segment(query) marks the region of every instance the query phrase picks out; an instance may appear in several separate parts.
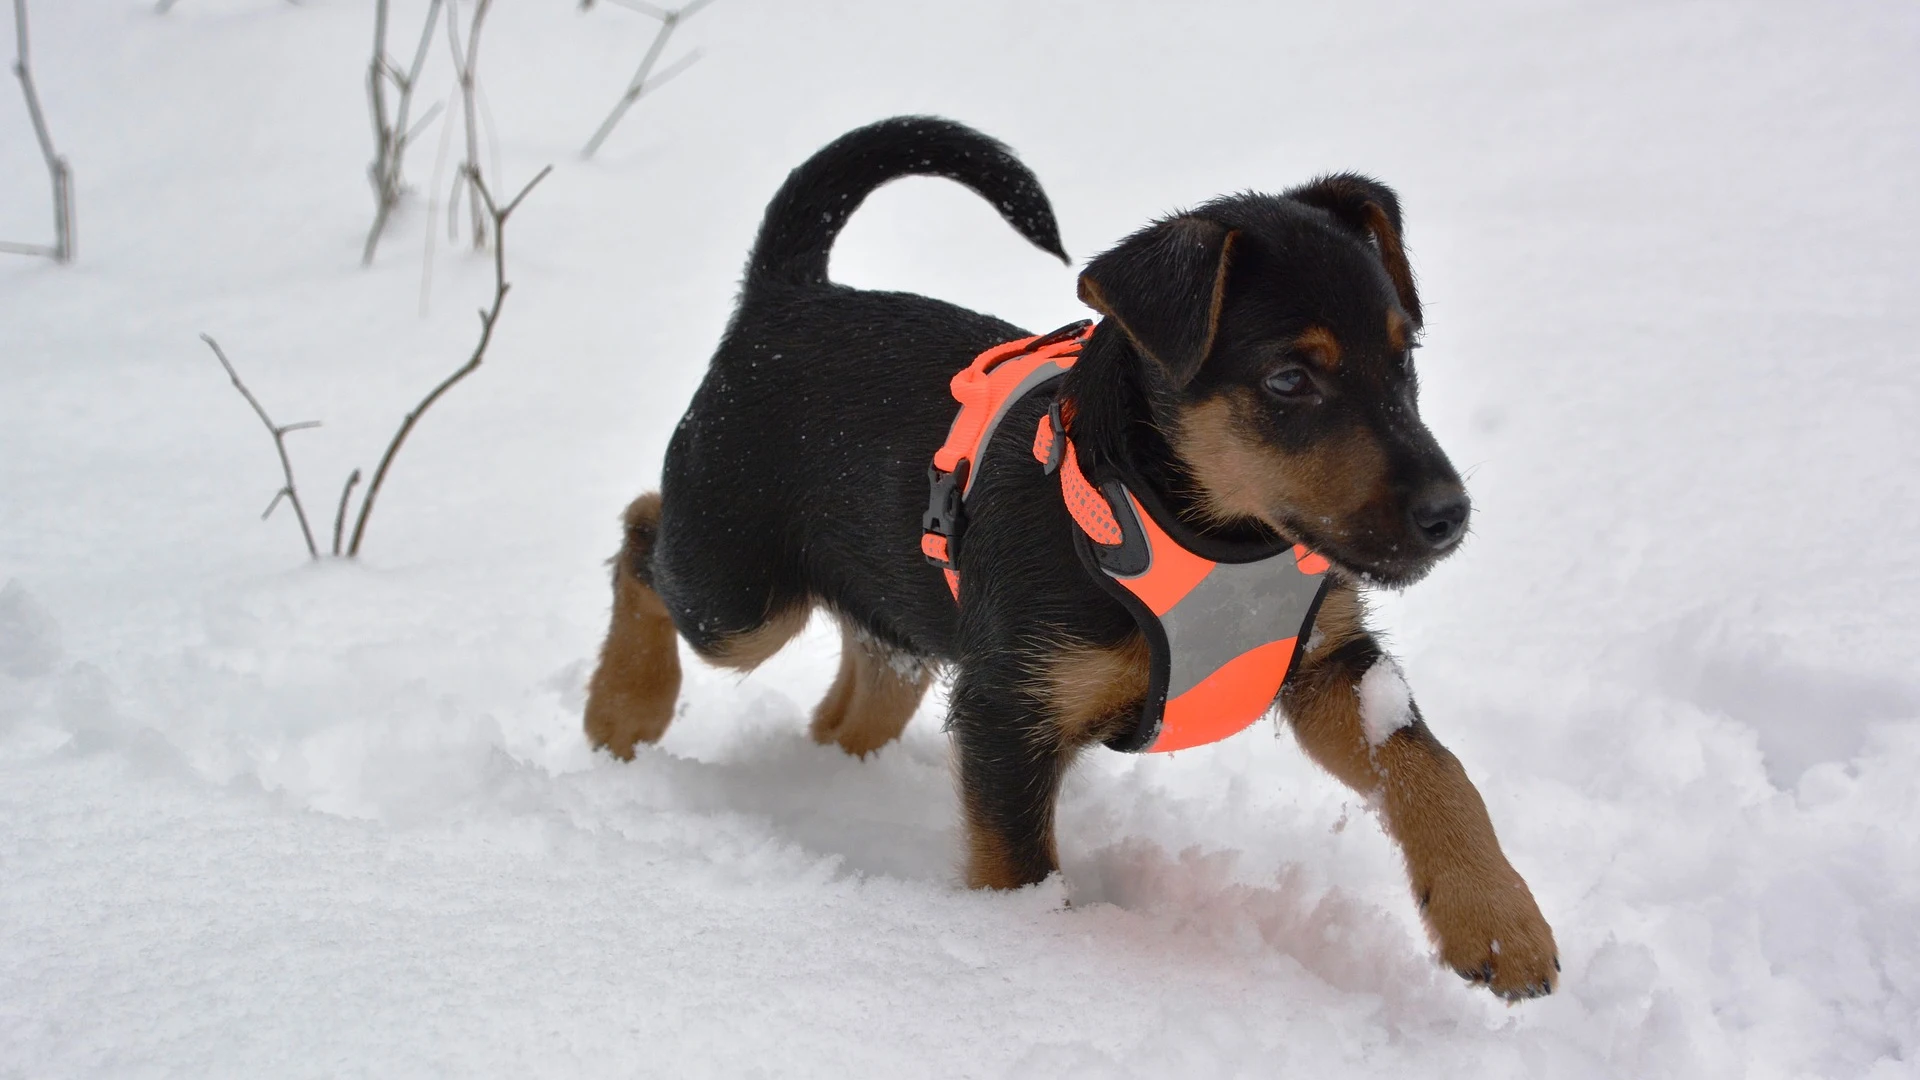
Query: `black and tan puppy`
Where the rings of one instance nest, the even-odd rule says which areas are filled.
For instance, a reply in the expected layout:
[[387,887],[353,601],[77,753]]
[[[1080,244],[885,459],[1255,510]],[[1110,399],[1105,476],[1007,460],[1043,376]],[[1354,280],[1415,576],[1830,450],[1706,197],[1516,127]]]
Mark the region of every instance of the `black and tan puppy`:
[[[948,120],[900,117],[848,133],[794,171],[771,202],[752,253],[737,312],[667,452],[661,490],[632,503],[614,576],[613,621],[586,707],[587,734],[621,758],[664,734],[680,687],[676,637],[712,663],[748,670],[773,654],[823,607],[843,631],[841,670],[811,722],[814,738],[862,755],[898,736],[939,667],[954,671],[949,726],[958,755],[970,885],[1007,889],[1040,881],[1057,868],[1052,821],[1061,776],[1076,753],[1130,723],[1147,691],[1148,650],[1132,617],[1082,570],[1058,483],[1014,436],[991,443],[969,501],[960,604],[920,552],[928,463],[956,415],[948,380],[984,349],[1027,334],[999,320],[918,295],[854,290],[827,280],[829,246],[849,216],[876,187],[908,173],[948,176],[981,194],[1030,241],[1064,260],[1053,213],[1035,178],[1004,146]],[[1422,321],[1393,192],[1370,179],[1341,174],[1278,195],[1234,195],[1150,225],[1093,260],[1080,279],[1080,297],[1104,316],[1058,393],[1074,405],[1073,437],[1088,479],[1151,488],[1190,528],[1227,539],[1288,538],[1330,558],[1339,580],[1279,701],[1303,748],[1339,779],[1373,799],[1404,852],[1415,895],[1444,962],[1509,999],[1550,992],[1558,969],[1554,940],[1527,887],[1502,854],[1482,801],[1457,760],[1433,737],[1365,623],[1360,583],[1413,583],[1461,539],[1469,507],[1457,475],[1419,418],[1411,353]],[[1031,433],[1052,394],[1023,401],[1002,429]]]

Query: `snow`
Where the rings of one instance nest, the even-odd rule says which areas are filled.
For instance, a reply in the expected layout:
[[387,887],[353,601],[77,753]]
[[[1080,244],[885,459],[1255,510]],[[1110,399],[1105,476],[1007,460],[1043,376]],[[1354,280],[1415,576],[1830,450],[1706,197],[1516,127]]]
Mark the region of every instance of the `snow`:
[[1397,730],[1408,725],[1412,719],[1412,696],[1399,665],[1390,657],[1382,657],[1363,676],[1355,688],[1359,701],[1359,711],[1366,738],[1370,746],[1379,747]]
[[[721,1],[675,35],[704,58],[630,115],[591,164],[576,154],[639,60],[652,24],[613,5],[498,4],[479,55],[501,190],[557,165],[509,226],[510,295],[488,362],[423,420],[385,488],[360,563],[308,565],[287,513],[255,520],[280,479],[270,443],[196,335],[214,333],[277,421],[325,420],[289,441],[316,524],[351,467],[368,468],[402,414],[470,349],[492,268],[441,238],[422,289],[437,130],[409,158],[418,187],[370,271],[356,265],[371,206],[363,86],[370,5],[343,0],[183,0],[161,18],[142,0],[33,5],[38,88],[78,186],[79,263],[0,259],[0,1075],[549,1075],[1905,1077],[1920,1057],[1920,567],[1914,281],[1920,8],[1899,4],[1525,2],[1060,6]],[[896,744],[862,763],[808,742],[804,718],[832,674],[837,636],[824,624],[750,678],[691,666],[681,715],[661,745],[625,765],[587,752],[578,723],[623,505],[646,485],[723,322],[757,216],[785,171],[831,137],[879,115],[950,114],[1010,142],[1041,175],[1079,260],[1158,214],[1223,192],[1363,169],[1399,188],[1428,309],[1422,410],[1476,498],[1474,532],[1457,557],[1376,614],[1431,727],[1463,760],[1561,944],[1565,981],[1554,997],[1510,1008],[1433,965],[1395,852],[1367,810],[1270,727],[1166,758],[1090,753],[1069,778],[1060,817],[1061,878],[1014,896],[965,892],[938,694]],[[1042,330],[1080,317],[1070,275],[954,184],[916,179],[883,191],[854,217],[834,260],[843,281],[932,293]],[[0,90],[0,238],[47,238],[46,178],[18,99]],[[424,97],[444,98],[449,70],[437,47]]]

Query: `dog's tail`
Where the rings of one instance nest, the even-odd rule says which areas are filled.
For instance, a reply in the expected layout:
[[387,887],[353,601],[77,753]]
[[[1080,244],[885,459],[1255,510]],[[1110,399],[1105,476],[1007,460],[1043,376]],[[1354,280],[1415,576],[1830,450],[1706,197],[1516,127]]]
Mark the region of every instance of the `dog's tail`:
[[1040,248],[1068,262],[1050,203],[1032,172],[1004,145],[964,125],[938,117],[904,116],[881,121],[842,135],[792,171],[767,208],[747,269],[745,287],[749,293],[761,284],[818,285],[826,283],[830,248],[850,215],[879,186],[904,175],[936,175],[958,181],[985,198],[1020,233]]

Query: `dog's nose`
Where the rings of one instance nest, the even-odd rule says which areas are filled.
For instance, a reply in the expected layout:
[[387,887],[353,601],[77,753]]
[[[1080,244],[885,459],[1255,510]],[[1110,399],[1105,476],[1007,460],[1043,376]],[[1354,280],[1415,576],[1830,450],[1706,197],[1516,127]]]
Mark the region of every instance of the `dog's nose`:
[[1409,514],[1415,533],[1436,551],[1446,549],[1457,543],[1464,531],[1470,512],[1470,502],[1464,490],[1456,482],[1431,485],[1413,501]]

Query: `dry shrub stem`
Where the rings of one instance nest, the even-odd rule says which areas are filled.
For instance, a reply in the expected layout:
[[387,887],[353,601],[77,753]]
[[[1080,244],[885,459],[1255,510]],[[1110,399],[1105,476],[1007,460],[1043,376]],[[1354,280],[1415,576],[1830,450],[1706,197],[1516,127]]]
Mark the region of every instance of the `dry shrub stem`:
[[[402,168],[405,151],[420,132],[437,116],[442,106],[437,102],[416,122],[409,126],[409,112],[443,1],[430,0],[427,15],[410,67],[403,72],[386,53],[389,0],[377,0],[373,51],[367,74],[367,87],[377,155],[367,169],[376,202],[375,218],[363,247],[363,266],[370,265],[390,216],[406,192]],[[389,84],[398,96],[390,117],[387,96]]]
[[317,560],[319,556],[303,505],[298,494],[290,461],[285,444],[285,437],[289,432],[320,426],[319,420],[285,425],[276,425],[253,394],[243,382],[219,345],[210,335],[203,333],[201,337],[209,346],[239,392],[252,408],[271,435],[283,469],[284,485],[275,495],[262,515],[262,520],[267,519],[283,497],[292,505],[311,559]]
[[[505,205],[497,204],[478,171],[466,166],[467,180],[483,204],[495,239],[493,259],[495,286],[491,306],[480,310],[481,334],[467,361],[438,383],[406,416],[387,446],[362,497],[350,539],[342,551],[346,517],[362,472],[353,469],[342,488],[334,518],[331,555],[357,558],[378,495],[400,449],[430,407],[483,363],[511,285],[505,275],[504,237],[507,220],[527,196],[552,170],[552,165],[544,167]],[[320,558],[295,481],[284,437],[293,431],[319,426],[317,421],[277,426],[239,376],[218,343],[204,332],[201,337],[208,344],[236,387],[272,435],[286,484],[275,494],[262,518],[270,515],[284,497],[294,508],[311,559]]]
[[462,183],[468,184],[468,197],[473,246],[475,250],[484,250],[487,240],[488,217],[482,206],[483,199],[473,182],[480,174],[478,122],[475,96],[477,56],[480,33],[492,0],[476,0],[464,48],[456,24],[457,0],[447,0],[449,5],[448,38],[462,104],[467,153],[465,167],[456,173],[449,209],[451,213],[458,204]]
[[[665,9],[643,0],[612,0],[616,3],[659,20],[661,25],[634,75],[611,111],[581,151],[584,158],[592,157],[631,107],[644,95],[655,90],[691,66],[700,57],[697,49],[655,76],[654,70],[673,31],[684,21],[712,2],[712,0],[694,0],[677,9]],[[583,0],[582,8],[591,8],[591,0]]]
[[355,468],[351,472],[343,487],[336,512],[332,535],[331,554],[336,557],[343,555],[342,548],[344,524],[352,492],[362,478],[361,469]]
[[31,122],[51,178],[54,219],[55,242],[53,247],[0,241],[0,252],[16,254],[50,256],[60,263],[71,262],[76,249],[74,202],[71,171],[67,161],[55,152],[32,75],[26,0],[13,0],[17,52],[13,70],[21,86]]
[[509,217],[522,201],[553,169],[550,165],[544,168],[504,206],[497,206],[477,168],[468,164],[466,181],[482,200],[492,225],[494,240],[495,291],[491,306],[480,311],[481,335],[468,361],[436,385],[406,417],[386,449],[372,477],[362,500],[346,555],[351,558],[358,555],[373,507],[396,455],[419,420],[440,397],[479,367],[483,361],[510,286],[505,277],[504,227]]

